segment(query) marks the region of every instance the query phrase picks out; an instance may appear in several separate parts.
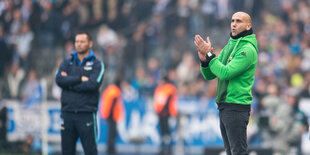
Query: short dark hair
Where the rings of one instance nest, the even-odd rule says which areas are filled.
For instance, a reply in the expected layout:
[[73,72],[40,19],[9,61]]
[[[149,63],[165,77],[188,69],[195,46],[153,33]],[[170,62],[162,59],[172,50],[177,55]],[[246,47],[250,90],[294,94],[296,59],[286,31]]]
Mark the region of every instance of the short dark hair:
[[92,37],[91,36],[88,32],[84,31],[79,31],[81,32],[76,33],[75,37],[78,35],[84,34],[87,35],[87,39],[90,41],[92,41]]

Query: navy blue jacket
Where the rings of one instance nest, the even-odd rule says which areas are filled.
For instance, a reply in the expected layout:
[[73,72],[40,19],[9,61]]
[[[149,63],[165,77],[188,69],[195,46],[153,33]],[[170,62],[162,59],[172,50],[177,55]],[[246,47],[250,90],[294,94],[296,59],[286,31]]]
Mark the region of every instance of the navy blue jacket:
[[[99,97],[99,89],[103,78],[104,70],[104,66],[103,62],[97,59],[91,50],[90,53],[82,62],[78,59],[76,50],[74,51],[71,58],[65,59],[60,66],[56,74],[56,83],[62,88],[61,101],[61,110],[69,112],[96,112],[98,107]],[[81,76],[86,76],[90,79],[88,81],[84,82],[81,81]],[[66,72],[68,76],[62,76],[61,73],[62,71]]]

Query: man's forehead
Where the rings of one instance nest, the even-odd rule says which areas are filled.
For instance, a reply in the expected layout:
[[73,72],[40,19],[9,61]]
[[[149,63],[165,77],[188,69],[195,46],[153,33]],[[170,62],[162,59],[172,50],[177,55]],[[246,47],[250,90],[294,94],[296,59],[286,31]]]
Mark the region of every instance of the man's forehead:
[[79,34],[77,35],[76,35],[75,39],[83,40],[87,39],[87,35],[85,34]]
[[250,17],[247,13],[243,12],[238,12],[234,14],[233,13],[232,19],[237,19],[246,20],[250,20]]

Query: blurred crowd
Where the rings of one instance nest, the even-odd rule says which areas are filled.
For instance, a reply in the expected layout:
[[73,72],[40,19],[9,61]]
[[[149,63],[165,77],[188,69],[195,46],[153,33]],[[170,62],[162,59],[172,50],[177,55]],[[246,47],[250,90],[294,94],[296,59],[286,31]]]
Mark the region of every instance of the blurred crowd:
[[258,40],[259,51],[258,55],[259,59],[253,93],[255,100],[252,106],[252,122],[256,127],[255,132],[249,138],[250,144],[254,145],[258,142],[260,146],[271,147],[278,152],[284,153],[289,151],[286,146],[296,147],[300,152],[301,135],[307,131],[308,117],[298,108],[299,98],[310,98],[310,0],[304,0],[152,0],[1,0],[0,8],[0,98],[27,100],[40,84],[40,79],[46,78],[48,82],[48,99],[60,100],[60,90],[54,82],[54,75],[57,68],[62,59],[69,57],[74,48],[74,34],[81,30],[90,31],[93,37],[94,44],[94,50],[99,59],[103,60],[106,66],[103,89],[117,78],[121,77],[123,81],[122,87],[125,97],[131,97],[137,95],[151,100],[160,77],[167,76],[176,85],[179,98],[212,98],[215,94],[216,81],[204,81],[200,73],[200,63],[193,42],[194,35],[199,34],[205,37],[209,36],[217,53],[229,39],[231,13],[242,10],[252,15],[254,31]]

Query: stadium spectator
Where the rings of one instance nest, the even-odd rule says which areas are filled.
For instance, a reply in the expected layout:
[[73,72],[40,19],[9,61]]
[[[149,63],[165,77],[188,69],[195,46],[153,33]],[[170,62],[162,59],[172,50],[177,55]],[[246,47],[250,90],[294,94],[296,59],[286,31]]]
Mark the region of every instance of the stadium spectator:
[[161,138],[161,149],[159,154],[166,155],[171,154],[172,152],[172,141],[171,130],[169,124],[169,118],[172,117],[176,117],[177,115],[177,91],[174,85],[169,81],[168,77],[162,77],[164,78],[160,79],[158,87],[155,89],[154,96],[154,104],[153,102],[154,109],[159,119],[159,123]]
[[40,82],[36,71],[34,70],[30,70],[25,81],[22,86],[21,91],[21,99],[24,101],[26,101],[31,98],[34,93],[38,90],[40,86]]
[[[0,79],[3,79],[1,80],[2,82],[6,72],[6,68],[9,67],[10,63],[11,63],[12,53],[10,48],[8,44],[4,35],[5,35],[4,29],[2,25],[0,25],[0,50],[1,48],[0,57]],[[2,88],[2,85],[5,83],[0,82],[0,88]],[[1,91],[0,93],[1,95]]]
[[122,102],[122,94],[120,88],[120,82],[122,82],[118,80],[113,84],[107,87],[104,91],[101,98],[100,113],[103,118],[107,121],[109,127],[108,131],[107,144],[107,154],[112,155],[116,154],[115,141],[117,137],[117,122],[118,122],[122,119],[124,114]]
[[18,56],[20,60],[23,65],[21,65],[26,67],[24,68],[29,68],[30,64],[29,66],[30,63],[28,59],[29,58],[29,54],[31,51],[32,47],[32,42],[34,38],[34,34],[33,33],[30,29],[29,25],[27,23],[23,23],[21,27],[21,32],[17,35],[16,39],[16,51]]
[[19,64],[14,63],[10,66],[10,70],[6,76],[4,88],[3,86],[3,97],[6,98],[17,99],[21,97],[21,88],[25,79],[26,74],[24,70],[19,66]]

